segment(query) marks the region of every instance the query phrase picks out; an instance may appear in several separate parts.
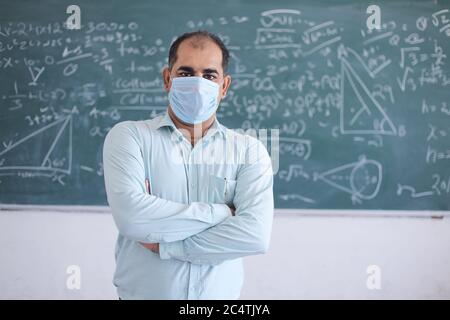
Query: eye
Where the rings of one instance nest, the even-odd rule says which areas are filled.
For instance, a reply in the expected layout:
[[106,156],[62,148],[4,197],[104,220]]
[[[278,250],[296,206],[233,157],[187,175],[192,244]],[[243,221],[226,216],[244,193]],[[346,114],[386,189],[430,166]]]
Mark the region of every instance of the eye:
[[187,77],[192,76],[192,74],[187,72],[180,72],[179,75],[181,77]]
[[216,79],[216,76],[215,76],[211,74],[207,74],[203,76],[205,79],[213,81]]

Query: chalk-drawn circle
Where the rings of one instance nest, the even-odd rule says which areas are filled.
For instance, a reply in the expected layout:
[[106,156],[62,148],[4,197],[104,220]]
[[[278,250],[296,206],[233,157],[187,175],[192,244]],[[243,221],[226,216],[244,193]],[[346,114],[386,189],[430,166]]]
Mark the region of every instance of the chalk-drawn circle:
[[372,160],[366,160],[364,159],[354,166],[351,172],[350,177],[350,185],[354,195],[362,199],[370,199],[374,198],[378,194],[380,187],[382,179],[382,167],[380,163],[376,161]]

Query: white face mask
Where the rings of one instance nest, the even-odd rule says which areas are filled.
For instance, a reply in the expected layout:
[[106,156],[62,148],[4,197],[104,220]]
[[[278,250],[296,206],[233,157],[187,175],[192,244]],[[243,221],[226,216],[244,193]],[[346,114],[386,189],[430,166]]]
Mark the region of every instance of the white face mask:
[[202,77],[176,77],[178,78],[173,78],[171,88],[168,96],[171,108],[177,117],[184,122],[190,124],[196,124],[204,122],[212,116],[217,109],[218,105],[219,85]]

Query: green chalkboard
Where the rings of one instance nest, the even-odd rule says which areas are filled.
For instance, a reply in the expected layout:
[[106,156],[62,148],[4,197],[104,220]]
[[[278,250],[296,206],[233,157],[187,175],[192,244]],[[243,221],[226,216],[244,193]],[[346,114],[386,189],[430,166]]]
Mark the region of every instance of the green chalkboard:
[[168,48],[176,36],[189,31],[205,29],[218,34],[231,50],[230,73],[233,79],[231,90],[218,111],[220,122],[234,129],[279,129],[278,149],[273,142],[268,144],[269,152],[276,157],[274,187],[276,208],[416,210],[450,210],[450,5],[449,1],[376,1],[381,13],[379,29],[368,29],[368,1],[196,1],[192,0],[156,1],[76,1],[81,10],[81,30],[68,30],[64,26],[68,1],[0,1],[0,202],[4,204],[106,205],[101,155],[104,136],[119,121],[148,119],[165,111],[168,102],[159,73],[167,60]]

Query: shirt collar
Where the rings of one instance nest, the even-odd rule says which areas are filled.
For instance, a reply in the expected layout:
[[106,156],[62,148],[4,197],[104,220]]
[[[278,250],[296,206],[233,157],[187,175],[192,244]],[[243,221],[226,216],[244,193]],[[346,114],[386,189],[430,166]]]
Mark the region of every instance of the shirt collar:
[[166,110],[163,116],[160,120],[158,124],[156,125],[156,129],[158,129],[162,127],[166,127],[168,126],[173,128],[177,128],[176,127],[170,117],[167,111],[168,110]]
[[[219,122],[216,116],[215,120],[209,129],[206,135],[207,136],[213,136],[216,134],[220,134],[225,140],[226,136],[225,127],[221,124]],[[171,118],[166,109],[166,111],[163,116],[159,122],[156,126],[157,130],[163,127],[171,127],[176,130],[178,130],[177,129]]]

